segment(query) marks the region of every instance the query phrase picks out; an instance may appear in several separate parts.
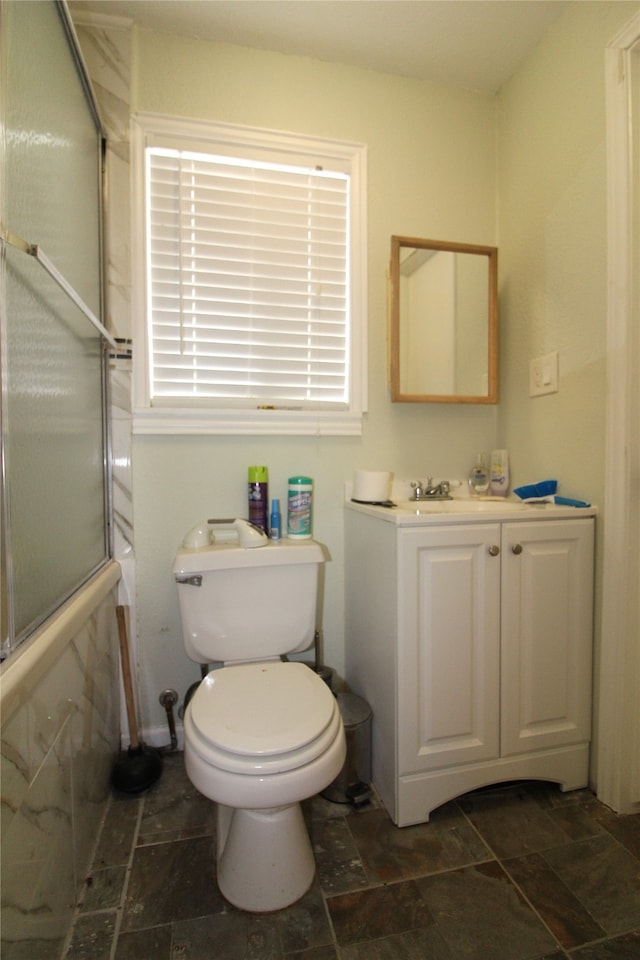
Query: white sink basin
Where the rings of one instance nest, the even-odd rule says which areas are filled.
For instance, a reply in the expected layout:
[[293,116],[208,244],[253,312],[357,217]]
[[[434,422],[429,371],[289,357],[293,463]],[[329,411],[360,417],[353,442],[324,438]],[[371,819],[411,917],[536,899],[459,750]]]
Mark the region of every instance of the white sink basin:
[[492,513],[527,510],[531,506],[519,501],[507,500],[500,498],[479,499],[460,499],[425,501],[406,500],[397,502],[398,508],[412,511],[420,514],[447,513],[467,514],[486,513]]

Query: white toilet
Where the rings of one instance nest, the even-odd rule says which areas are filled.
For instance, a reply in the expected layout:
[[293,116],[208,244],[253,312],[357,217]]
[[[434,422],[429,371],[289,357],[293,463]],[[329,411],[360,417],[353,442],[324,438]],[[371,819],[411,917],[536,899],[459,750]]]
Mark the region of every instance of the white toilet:
[[299,802],[323,790],[341,771],[346,755],[344,730],[336,700],[326,683],[309,667],[298,662],[283,662],[279,656],[308,649],[314,637],[319,565],[325,560],[321,546],[313,541],[271,541],[244,520],[235,520],[231,525],[239,535],[239,542],[211,543],[206,524],[190,532],[177,553],[173,569],[177,583],[185,649],[189,657],[199,663],[221,662],[225,665],[210,671],[188,704],[184,717],[185,763],[188,776],[199,791],[217,803],[217,880],[224,897],[240,909],[258,912],[280,909],[302,897],[313,882],[315,861]]

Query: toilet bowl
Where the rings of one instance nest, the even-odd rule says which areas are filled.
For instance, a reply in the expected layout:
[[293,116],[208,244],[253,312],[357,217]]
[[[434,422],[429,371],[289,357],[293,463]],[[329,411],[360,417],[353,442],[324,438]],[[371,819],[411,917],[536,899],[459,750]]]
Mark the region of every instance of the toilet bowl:
[[341,771],[346,753],[343,727],[337,703],[327,685],[306,665],[295,662],[269,661],[227,666],[210,672],[191,699],[185,715],[185,763],[188,776],[201,793],[217,802],[217,878],[221,892],[233,905],[249,911],[269,911],[283,908],[299,899],[310,888],[315,872],[315,861],[299,803],[324,789]]
[[[319,565],[325,560],[323,548],[313,541],[270,542],[259,530],[241,519],[203,522],[188,533],[174,561],[185,651],[194,662],[223,664],[208,673],[188,703],[184,718],[186,772],[197,790],[217,804],[217,881],[223,896],[240,909],[257,912],[278,910],[302,897],[312,884],[316,865],[299,802],[322,791],[338,776],[346,756],[345,734],[338,704],[327,684],[305,664],[281,658],[307,649],[314,640]],[[226,539],[216,544],[212,530],[223,526]],[[229,533],[237,533],[237,543],[228,539]]]

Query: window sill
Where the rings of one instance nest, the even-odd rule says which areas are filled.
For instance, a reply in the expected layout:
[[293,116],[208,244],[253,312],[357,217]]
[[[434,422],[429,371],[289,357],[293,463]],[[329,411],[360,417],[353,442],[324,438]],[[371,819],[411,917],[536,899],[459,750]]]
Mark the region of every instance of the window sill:
[[133,435],[203,435],[236,436],[240,435],[311,436],[360,436],[362,432],[362,415],[348,412],[269,410],[247,411],[175,410],[154,408],[135,410],[133,418]]

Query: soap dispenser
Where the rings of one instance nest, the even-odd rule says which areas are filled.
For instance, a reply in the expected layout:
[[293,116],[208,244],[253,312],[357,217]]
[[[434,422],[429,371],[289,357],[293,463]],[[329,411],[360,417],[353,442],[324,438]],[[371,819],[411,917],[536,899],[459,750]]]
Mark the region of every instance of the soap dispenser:
[[501,449],[492,451],[491,458],[490,479],[491,495],[505,497],[507,494],[509,486],[509,467],[508,454],[507,450]]
[[483,452],[478,452],[476,456],[476,461],[470,472],[468,480],[470,489],[472,495],[479,496],[487,493],[490,486],[490,477],[485,462],[485,456]]

